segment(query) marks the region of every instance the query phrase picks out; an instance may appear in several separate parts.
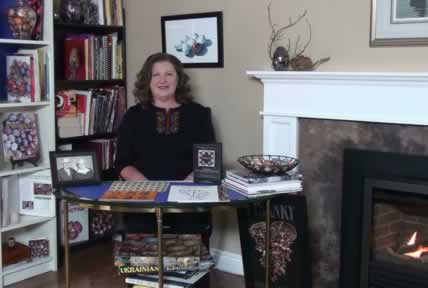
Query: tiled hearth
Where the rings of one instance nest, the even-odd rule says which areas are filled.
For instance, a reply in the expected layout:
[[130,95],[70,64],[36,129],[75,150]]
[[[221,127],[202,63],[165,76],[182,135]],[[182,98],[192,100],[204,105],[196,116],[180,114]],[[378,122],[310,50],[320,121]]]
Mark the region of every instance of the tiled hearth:
[[428,119],[425,107],[428,107],[428,74],[341,73],[313,72],[270,72],[252,71],[247,73],[260,79],[264,84],[264,106],[262,111],[264,126],[263,153],[296,156],[302,161],[299,167],[305,178],[304,189],[307,199],[312,246],[314,288],[339,287],[340,256],[340,239],[341,225],[343,161],[344,150],[348,148],[401,153],[413,155],[428,155]]

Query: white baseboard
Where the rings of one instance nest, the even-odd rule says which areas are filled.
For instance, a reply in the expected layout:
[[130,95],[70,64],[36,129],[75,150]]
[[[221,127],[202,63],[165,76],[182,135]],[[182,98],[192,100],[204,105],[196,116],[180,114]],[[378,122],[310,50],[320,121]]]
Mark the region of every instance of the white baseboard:
[[214,257],[216,261],[216,266],[215,268],[221,271],[243,276],[244,274],[243,268],[242,257],[240,254],[237,254],[217,249],[210,248],[210,252]]

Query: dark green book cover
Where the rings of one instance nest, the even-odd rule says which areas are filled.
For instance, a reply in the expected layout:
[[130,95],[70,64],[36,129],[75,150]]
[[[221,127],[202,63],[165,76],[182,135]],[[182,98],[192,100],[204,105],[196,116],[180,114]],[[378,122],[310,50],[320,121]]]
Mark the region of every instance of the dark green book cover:
[[[271,261],[270,276],[272,288],[308,288],[312,287],[311,256],[309,244],[307,218],[306,200],[304,196],[292,194],[281,194],[271,200]],[[264,200],[248,207],[238,209],[238,214],[242,255],[244,268],[246,287],[251,288],[265,287],[265,239],[266,225],[265,221],[266,213],[266,206]]]

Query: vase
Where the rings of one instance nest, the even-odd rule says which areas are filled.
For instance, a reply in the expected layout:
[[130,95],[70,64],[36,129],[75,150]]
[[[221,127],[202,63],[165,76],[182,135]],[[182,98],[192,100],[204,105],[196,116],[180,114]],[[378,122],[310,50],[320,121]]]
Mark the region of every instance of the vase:
[[14,38],[19,39],[31,39],[33,30],[35,26],[37,19],[37,15],[35,10],[31,8],[27,1],[21,0],[17,0],[17,6],[8,10],[8,19],[9,27],[11,31]]

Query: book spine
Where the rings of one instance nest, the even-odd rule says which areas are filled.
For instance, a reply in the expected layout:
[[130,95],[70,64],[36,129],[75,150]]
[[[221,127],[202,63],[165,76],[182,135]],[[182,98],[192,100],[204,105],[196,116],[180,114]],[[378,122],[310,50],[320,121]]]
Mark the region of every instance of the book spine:
[[282,175],[266,176],[262,176],[258,177],[256,176],[250,177],[252,176],[244,177],[242,176],[237,174],[232,171],[226,171],[226,177],[228,177],[233,178],[238,180],[244,184],[250,184],[267,183],[271,183],[285,181],[294,180],[292,176],[288,175]]
[[[142,285],[154,288],[158,288],[159,286],[159,284],[157,280],[153,281],[139,278],[132,277],[128,277],[125,279],[125,283],[137,285]],[[183,288],[189,285],[178,285],[166,283],[164,281],[163,286],[165,288]]]

